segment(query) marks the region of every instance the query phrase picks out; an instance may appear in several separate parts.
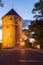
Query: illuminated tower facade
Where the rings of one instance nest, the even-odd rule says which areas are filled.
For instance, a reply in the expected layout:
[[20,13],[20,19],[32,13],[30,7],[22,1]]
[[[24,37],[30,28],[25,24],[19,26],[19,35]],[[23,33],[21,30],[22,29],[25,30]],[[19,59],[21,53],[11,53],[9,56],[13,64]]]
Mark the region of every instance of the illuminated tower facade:
[[11,9],[7,14],[2,17],[2,47],[5,48],[13,48],[19,46],[22,40],[22,18],[17,14],[15,10]]

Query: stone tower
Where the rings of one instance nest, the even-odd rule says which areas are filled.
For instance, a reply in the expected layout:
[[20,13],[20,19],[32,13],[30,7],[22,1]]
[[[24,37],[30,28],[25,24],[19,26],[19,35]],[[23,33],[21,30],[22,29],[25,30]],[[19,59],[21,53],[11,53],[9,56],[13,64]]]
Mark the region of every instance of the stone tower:
[[22,40],[22,18],[17,14],[15,10],[11,9],[7,14],[2,17],[2,48],[13,48],[19,46],[20,46],[20,44]]

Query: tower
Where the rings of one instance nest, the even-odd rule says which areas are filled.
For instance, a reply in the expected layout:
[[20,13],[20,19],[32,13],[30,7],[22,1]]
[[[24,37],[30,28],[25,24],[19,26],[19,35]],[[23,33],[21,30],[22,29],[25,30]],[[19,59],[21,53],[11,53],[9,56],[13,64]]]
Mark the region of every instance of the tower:
[[11,9],[7,14],[2,17],[2,47],[5,48],[14,48],[15,46],[19,46],[22,40],[22,18],[17,14],[15,10]]

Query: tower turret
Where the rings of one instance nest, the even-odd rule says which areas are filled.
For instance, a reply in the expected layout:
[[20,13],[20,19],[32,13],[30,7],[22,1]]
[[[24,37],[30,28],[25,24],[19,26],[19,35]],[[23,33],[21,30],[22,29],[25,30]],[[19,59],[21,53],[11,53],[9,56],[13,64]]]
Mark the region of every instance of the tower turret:
[[12,48],[16,46],[19,46],[21,42],[22,34],[22,18],[17,14],[15,10],[11,9],[7,14],[2,17],[2,47],[5,48]]

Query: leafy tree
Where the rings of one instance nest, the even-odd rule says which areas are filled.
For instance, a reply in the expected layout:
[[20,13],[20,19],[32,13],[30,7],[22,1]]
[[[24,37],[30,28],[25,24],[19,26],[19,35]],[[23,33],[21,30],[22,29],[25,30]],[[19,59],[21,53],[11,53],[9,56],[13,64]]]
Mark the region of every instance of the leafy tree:
[[0,6],[3,7],[3,5],[2,0],[0,0]]
[[34,16],[34,18],[39,19],[37,18],[42,18],[43,16],[43,0],[38,0],[40,1],[34,4],[34,9],[33,7],[32,13],[34,14],[38,11],[39,14]]
[[[37,21],[32,21],[30,27],[29,25],[30,34],[31,34],[30,37],[35,39],[37,43],[38,44],[42,45],[40,46],[43,47],[43,20],[35,20]],[[33,34],[30,33],[34,32],[34,34]]]
[[[33,16],[37,18],[36,19],[35,21],[31,21],[31,24],[27,27],[29,27],[30,34],[29,37],[32,38],[33,38],[37,41],[34,43],[39,44],[40,44],[41,48],[43,48],[43,18],[42,20],[43,16],[43,0],[39,0],[39,2],[35,3],[34,7],[32,11],[32,12],[34,15],[37,11],[38,13],[38,15]],[[39,20],[38,21],[38,19],[39,19]],[[33,32],[35,33],[32,33]]]

